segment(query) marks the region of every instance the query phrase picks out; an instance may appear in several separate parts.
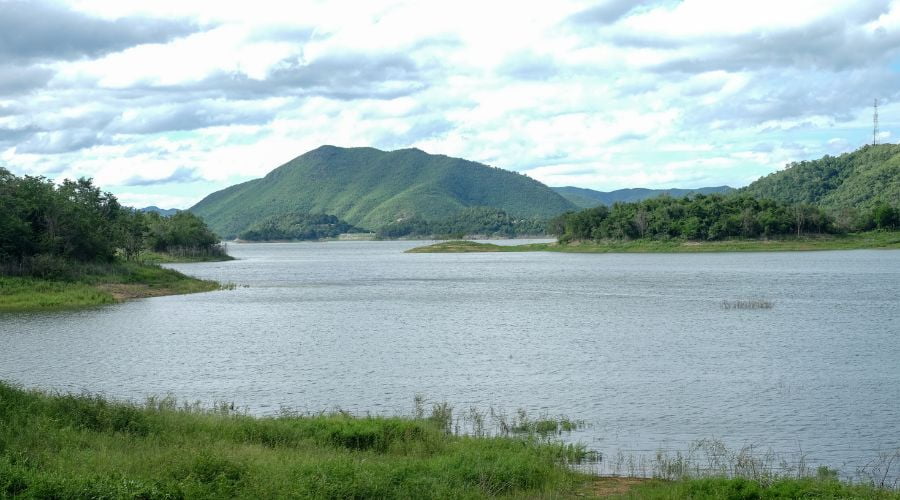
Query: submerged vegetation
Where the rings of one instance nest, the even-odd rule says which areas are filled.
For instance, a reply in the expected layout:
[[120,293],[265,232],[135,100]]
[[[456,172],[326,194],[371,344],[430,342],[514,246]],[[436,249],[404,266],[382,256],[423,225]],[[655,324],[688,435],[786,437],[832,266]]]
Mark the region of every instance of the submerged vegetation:
[[0,311],[23,310],[96,305],[128,298],[206,291],[218,288],[218,283],[194,279],[172,270],[162,269],[152,263],[191,260],[230,260],[218,239],[197,216],[182,211],[170,217],[162,217],[155,213],[145,213],[121,206],[112,194],[103,192],[88,179],[66,180],[58,185],[42,177],[17,177],[0,167],[0,307]]
[[737,309],[772,309],[774,306],[774,302],[761,299],[751,299],[747,300],[722,300],[722,308],[726,310]]

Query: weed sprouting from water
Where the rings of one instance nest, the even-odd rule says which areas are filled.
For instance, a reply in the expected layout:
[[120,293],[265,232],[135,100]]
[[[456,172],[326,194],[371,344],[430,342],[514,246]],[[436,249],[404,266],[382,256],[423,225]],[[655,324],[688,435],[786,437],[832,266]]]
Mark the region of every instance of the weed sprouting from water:
[[497,437],[520,439],[525,442],[542,444],[552,448],[562,462],[573,465],[597,464],[601,459],[600,454],[593,450],[589,450],[582,444],[564,443],[559,437],[586,426],[584,421],[571,419],[564,416],[550,416],[545,413],[533,418],[525,409],[519,409],[511,415],[504,410],[491,406],[484,410],[476,406],[470,406],[467,411],[456,413],[451,405],[445,401],[439,402],[431,402],[431,413],[426,417],[426,408],[429,402],[423,395],[417,394],[414,399],[414,419],[424,421],[437,427],[447,434],[460,437],[491,438]]
[[900,448],[891,453],[881,453],[863,466],[858,468],[856,472],[856,477],[860,482],[871,485],[878,488],[895,490],[900,489]]
[[774,308],[774,302],[768,300],[758,299],[750,299],[748,300],[723,300],[721,304],[722,309],[728,310],[737,309],[751,310],[766,309],[770,309]]
[[826,466],[812,466],[801,447],[795,454],[779,454],[770,449],[760,449],[751,445],[731,450],[719,439],[703,439],[693,443],[685,450],[659,450],[651,457],[641,454],[618,452],[606,464],[605,474],[616,476],[653,478],[669,481],[682,481],[715,478],[722,478],[748,480],[766,486],[785,480],[814,480],[822,482],[836,482],[843,480],[881,490],[897,490],[900,486],[900,450],[890,453],[884,453],[856,470],[855,475],[847,471],[843,473]]

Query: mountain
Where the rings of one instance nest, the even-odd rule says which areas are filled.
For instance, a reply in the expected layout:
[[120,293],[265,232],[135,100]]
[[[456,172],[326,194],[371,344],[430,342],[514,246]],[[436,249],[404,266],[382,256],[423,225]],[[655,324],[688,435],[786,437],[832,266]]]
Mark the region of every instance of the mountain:
[[743,188],[741,192],[760,198],[768,198],[789,203],[808,203],[835,210],[850,208],[866,211],[881,203],[887,203],[900,208],[900,144],[866,145],[853,152],[834,157],[826,156],[818,160],[791,163],[785,169],[765,176]]
[[591,208],[601,205],[610,206],[617,202],[636,202],[666,194],[674,198],[678,198],[693,194],[702,194],[725,193],[735,190],[728,186],[706,187],[691,189],[681,189],[677,188],[661,189],[631,188],[605,192],[582,188],[567,186],[565,187],[553,187],[550,188],[581,208]]
[[551,217],[578,207],[546,186],[524,175],[457,158],[429,154],[417,149],[405,149],[387,152],[372,148],[346,148],[323,146],[298,157],[272,171],[263,178],[241,183],[209,195],[189,210],[201,216],[214,231],[227,237],[236,235],[264,218],[287,213],[310,213],[334,215],[357,227],[373,230],[393,222],[413,217],[434,220],[448,217],[466,207],[483,206],[497,208],[518,217]]
[[156,206],[149,206],[143,208],[137,209],[141,212],[153,212],[165,217],[171,216],[179,212],[179,209],[166,209],[160,208]]

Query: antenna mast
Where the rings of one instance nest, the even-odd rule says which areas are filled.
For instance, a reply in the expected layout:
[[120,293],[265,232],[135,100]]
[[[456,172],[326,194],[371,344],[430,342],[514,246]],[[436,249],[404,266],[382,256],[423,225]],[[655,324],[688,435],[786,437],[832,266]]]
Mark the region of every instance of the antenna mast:
[[873,120],[874,124],[873,131],[873,145],[877,145],[877,140],[879,131],[878,120],[878,102],[877,97],[874,101],[874,111]]

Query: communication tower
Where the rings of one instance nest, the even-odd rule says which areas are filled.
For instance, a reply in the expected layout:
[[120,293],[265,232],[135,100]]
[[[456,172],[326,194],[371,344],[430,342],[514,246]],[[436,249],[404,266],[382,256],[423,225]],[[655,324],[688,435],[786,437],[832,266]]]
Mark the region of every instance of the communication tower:
[[873,145],[877,145],[878,133],[879,133],[878,116],[878,102],[877,97],[874,101],[873,129]]

